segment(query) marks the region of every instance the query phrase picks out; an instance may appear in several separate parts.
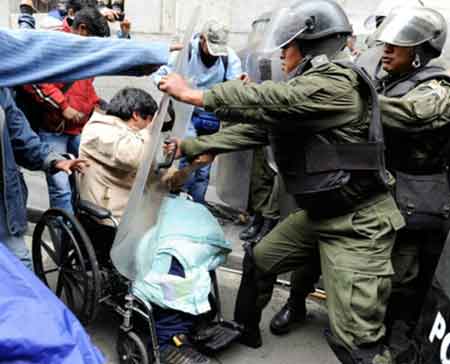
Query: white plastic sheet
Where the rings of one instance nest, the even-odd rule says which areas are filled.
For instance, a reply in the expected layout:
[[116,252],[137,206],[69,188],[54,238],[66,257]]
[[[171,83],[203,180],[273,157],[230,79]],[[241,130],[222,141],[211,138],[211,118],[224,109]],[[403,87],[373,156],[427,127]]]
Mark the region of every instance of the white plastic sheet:
[[[155,225],[163,198],[167,195],[168,191],[159,181],[160,177],[157,170],[158,158],[162,135],[161,130],[168,111],[169,101],[168,95],[164,95],[160,102],[158,112],[153,121],[149,130],[150,135],[149,142],[145,148],[145,158],[141,163],[131,192],[129,201],[119,226],[111,252],[111,257],[115,267],[119,272],[130,280],[134,280],[137,274],[136,257],[138,244],[147,231]],[[184,47],[177,58],[176,72],[185,75],[188,62],[188,45],[192,37],[200,7],[197,7],[194,11],[185,33],[183,43]],[[175,123],[173,129],[173,136],[179,137],[183,135],[192,112],[192,107],[179,103],[173,106],[176,113]],[[148,257],[148,264],[152,265],[152,257]]]

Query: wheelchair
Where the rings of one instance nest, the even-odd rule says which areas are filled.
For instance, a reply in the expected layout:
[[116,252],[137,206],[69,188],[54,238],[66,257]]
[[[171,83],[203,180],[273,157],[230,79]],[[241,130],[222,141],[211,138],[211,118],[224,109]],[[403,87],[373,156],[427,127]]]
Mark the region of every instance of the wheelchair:
[[[73,193],[74,214],[55,208],[51,208],[43,213],[34,230],[32,240],[32,255],[35,273],[71,310],[83,324],[87,325],[92,322],[102,304],[113,309],[122,319],[116,344],[120,364],[139,364],[160,363],[160,353],[155,326],[154,310],[151,303],[139,298],[132,289],[132,282],[123,277],[114,267],[109,256],[110,251],[118,226],[117,222],[109,211],[80,198],[77,187],[76,176],[72,173],[70,180]],[[241,328],[235,322],[223,320],[217,279],[215,271],[211,271],[212,289],[210,300],[212,310],[201,317],[202,322],[190,336],[195,347],[206,354],[210,354],[226,348],[240,336]],[[109,221],[108,225],[99,223]]]

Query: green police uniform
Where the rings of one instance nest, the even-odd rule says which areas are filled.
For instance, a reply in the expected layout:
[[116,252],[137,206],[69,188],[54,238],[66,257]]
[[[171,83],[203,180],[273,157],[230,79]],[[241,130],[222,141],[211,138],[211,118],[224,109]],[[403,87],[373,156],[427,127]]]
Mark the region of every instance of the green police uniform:
[[[441,68],[428,66],[412,72],[401,80],[391,77],[382,78],[379,87],[381,108],[383,125],[385,126],[387,167],[395,174],[404,173],[414,176],[436,175],[443,172],[447,167],[449,162],[450,118],[450,79],[444,80],[447,76],[445,70]],[[398,235],[392,258],[395,272],[393,279],[393,291],[388,312],[389,321],[399,320],[414,323],[420,313],[425,295],[428,290],[445,241],[448,225],[443,218],[443,227],[434,229],[408,224]],[[449,201],[450,197],[447,193],[440,197],[437,187],[429,192],[429,200]],[[421,189],[428,189],[427,185],[423,185]],[[401,189],[400,183],[396,189]]]
[[[310,290],[315,277],[310,274],[319,255],[325,287],[328,294],[328,306],[332,333],[350,350],[379,341],[385,333],[383,322],[386,302],[390,293],[390,278],[393,273],[390,258],[396,231],[404,225],[404,221],[391,195],[377,180],[372,172],[354,171],[337,194],[319,193],[311,200],[298,199],[303,211],[294,213],[281,223],[255,247],[253,254],[258,273],[255,305],[246,305],[238,299],[235,318],[247,327],[258,327],[262,309],[269,301],[275,275],[296,269],[303,271],[305,292]],[[220,118],[245,122],[231,126],[213,135],[185,140],[180,147],[189,158],[205,152],[218,153],[267,145],[270,139],[275,147],[275,157],[289,193],[299,196],[301,181],[294,174],[311,138],[325,139],[331,145],[367,143],[369,122],[367,112],[367,104],[359,92],[360,80],[352,70],[332,63],[320,62],[307,71],[285,83],[266,82],[260,85],[244,85],[236,80],[220,85],[204,93],[205,108],[216,113]],[[387,353],[383,363],[390,363]]]
[[272,169],[267,161],[263,147],[254,150],[254,154],[250,184],[250,198],[249,205],[252,210],[261,214],[265,218],[275,220],[279,220],[280,214],[278,200],[278,188],[276,180],[276,172]]

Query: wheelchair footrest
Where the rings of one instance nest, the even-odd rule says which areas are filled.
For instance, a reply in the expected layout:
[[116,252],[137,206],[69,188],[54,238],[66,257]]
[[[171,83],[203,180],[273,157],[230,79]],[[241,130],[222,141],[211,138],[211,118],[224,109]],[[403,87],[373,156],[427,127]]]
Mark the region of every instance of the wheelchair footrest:
[[242,333],[241,326],[232,321],[220,321],[222,322],[213,321],[211,324],[198,331],[193,335],[192,340],[197,348],[204,353],[209,354],[223,350],[229,346],[240,337]]

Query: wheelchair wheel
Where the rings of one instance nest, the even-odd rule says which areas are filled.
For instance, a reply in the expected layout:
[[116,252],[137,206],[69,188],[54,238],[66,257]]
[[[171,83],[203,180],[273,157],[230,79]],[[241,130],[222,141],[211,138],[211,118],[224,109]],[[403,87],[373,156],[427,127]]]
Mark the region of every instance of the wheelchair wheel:
[[119,359],[119,364],[149,364],[153,363],[149,360],[149,356],[144,342],[138,334],[132,331],[125,332],[120,332],[118,336],[116,347]]
[[81,225],[74,216],[60,209],[50,209],[43,214],[34,231],[32,241],[32,254],[35,273],[58,297],[62,299],[77,317],[85,324],[91,321],[94,317],[98,300],[100,295],[101,284],[100,275],[95,253],[89,238]]

